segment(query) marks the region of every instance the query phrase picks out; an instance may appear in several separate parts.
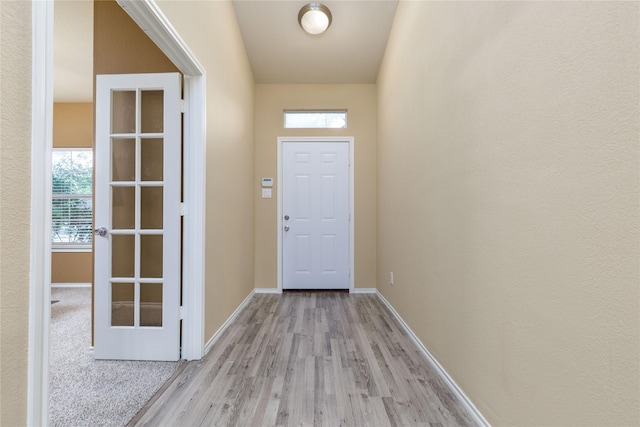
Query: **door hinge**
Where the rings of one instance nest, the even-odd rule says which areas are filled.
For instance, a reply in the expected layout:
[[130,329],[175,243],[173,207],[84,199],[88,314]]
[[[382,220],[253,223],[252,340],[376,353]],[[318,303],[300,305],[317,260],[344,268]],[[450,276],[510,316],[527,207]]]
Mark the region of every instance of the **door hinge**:
[[184,313],[183,306],[180,306],[179,309],[179,319],[182,320],[185,318],[184,315]]
[[181,99],[180,102],[180,109],[181,113],[185,113],[185,108],[186,108],[185,106],[186,104],[184,99]]
[[180,204],[180,216],[185,216],[185,205],[182,201]]

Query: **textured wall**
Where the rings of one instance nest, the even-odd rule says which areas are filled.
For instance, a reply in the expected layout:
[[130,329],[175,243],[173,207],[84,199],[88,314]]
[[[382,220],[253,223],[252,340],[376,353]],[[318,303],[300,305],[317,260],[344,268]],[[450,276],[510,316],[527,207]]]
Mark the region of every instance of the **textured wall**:
[[53,114],[53,148],[92,148],[94,136],[93,127],[94,120],[92,103],[54,103]]
[[254,81],[231,1],[158,1],[161,9],[206,70],[206,107],[207,111],[206,128],[206,174],[205,323],[205,343],[217,331],[238,306],[252,292],[254,280],[254,184],[253,165]]
[[[277,184],[277,136],[354,136],[355,208],[355,286],[361,288],[375,288],[376,226],[376,185],[376,85],[262,85],[256,85],[255,172],[254,195],[256,205],[255,228],[256,235],[255,284],[257,288],[277,288]],[[341,109],[348,109],[348,129],[283,129],[283,109]],[[270,177],[274,178],[273,199],[261,199],[261,177]]]
[[51,253],[51,284],[72,283],[80,283],[84,284],[93,282],[93,252],[74,252],[56,251]]
[[[486,417],[495,425],[639,425],[639,205],[639,2],[400,2],[378,82],[378,287]],[[389,271],[395,272],[395,286],[389,286]]]
[[102,0],[94,2],[94,74],[150,73],[171,72],[180,72],[177,68],[144,32],[114,0]]
[[31,121],[31,11],[30,2],[9,2],[1,1],[0,6],[0,139],[0,344],[0,426],[17,426],[26,424],[27,394],[28,306],[29,297],[30,217]]

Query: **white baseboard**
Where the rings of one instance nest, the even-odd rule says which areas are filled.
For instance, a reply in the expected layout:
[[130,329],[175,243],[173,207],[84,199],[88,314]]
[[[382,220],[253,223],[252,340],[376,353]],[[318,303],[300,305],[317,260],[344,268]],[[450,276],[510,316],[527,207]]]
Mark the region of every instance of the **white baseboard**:
[[455,382],[433,355],[428,350],[425,346],[387,300],[384,297],[380,292],[376,290],[376,294],[390,311],[418,347],[425,357],[432,365],[443,380],[448,385],[451,390],[462,403],[479,425],[485,427],[492,427],[489,423],[462,390]]
[[352,293],[357,294],[377,294],[378,292],[376,288],[355,288]]
[[211,348],[229,326],[231,323],[238,315],[248,304],[252,298],[255,293],[255,290],[252,290],[248,296],[244,300],[235,310],[219,329],[217,330],[206,344],[204,348],[203,357],[208,353]]
[[282,292],[282,290],[277,288],[255,288],[254,291],[257,294],[281,294]]
[[51,288],[78,288],[82,287],[82,288],[86,287],[90,287],[93,285],[90,283],[51,283]]

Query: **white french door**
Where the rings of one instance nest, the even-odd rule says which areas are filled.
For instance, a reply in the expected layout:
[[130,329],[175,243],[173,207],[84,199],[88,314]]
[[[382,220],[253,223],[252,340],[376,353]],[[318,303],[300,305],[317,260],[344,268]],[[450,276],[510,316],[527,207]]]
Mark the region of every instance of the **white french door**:
[[94,216],[95,220],[94,313],[94,356],[98,359],[157,360],[178,360],[180,356],[181,200],[181,76],[177,73],[158,74],[98,75],[96,83],[96,143]]
[[282,143],[282,176],[281,180],[282,202],[282,289],[350,289],[350,239],[349,158],[350,152],[348,142],[302,142],[293,141]]

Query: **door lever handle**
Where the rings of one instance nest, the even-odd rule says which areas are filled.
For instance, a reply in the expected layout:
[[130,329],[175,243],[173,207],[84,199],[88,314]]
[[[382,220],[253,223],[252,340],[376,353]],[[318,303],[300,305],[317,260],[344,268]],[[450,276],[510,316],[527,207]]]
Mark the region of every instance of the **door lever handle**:
[[106,236],[107,232],[107,229],[104,227],[99,227],[101,228],[94,229],[94,234],[98,236],[102,237]]

